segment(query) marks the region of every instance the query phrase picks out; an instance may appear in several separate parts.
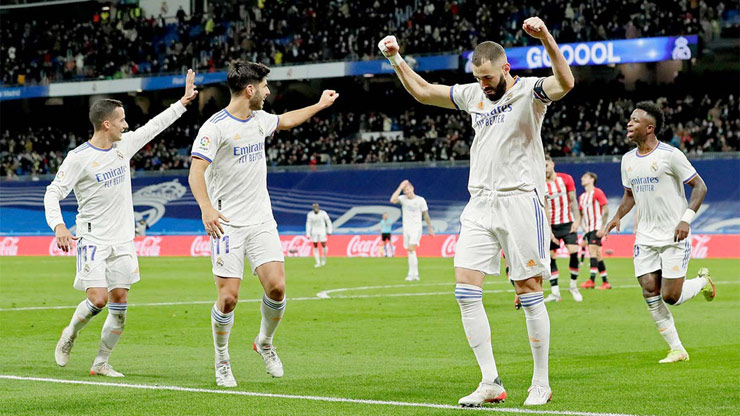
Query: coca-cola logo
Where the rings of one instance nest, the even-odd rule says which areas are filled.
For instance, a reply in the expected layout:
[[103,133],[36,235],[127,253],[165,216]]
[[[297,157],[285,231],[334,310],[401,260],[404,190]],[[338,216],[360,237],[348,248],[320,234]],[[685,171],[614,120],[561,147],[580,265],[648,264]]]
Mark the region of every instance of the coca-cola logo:
[[0,256],[18,256],[18,246],[19,238],[11,237],[4,237],[0,242]]
[[149,256],[158,257],[160,254],[162,237],[149,237],[149,236],[134,242],[136,250],[138,256]]
[[692,245],[693,243],[691,258],[706,258],[708,254],[708,244],[711,239],[711,235],[692,235]]
[[195,257],[202,256],[211,256],[210,241],[210,237],[198,236],[192,240],[190,251],[190,255]]
[[[365,240],[359,234],[351,238],[347,246],[347,257],[379,257],[383,255],[382,248],[383,244],[381,238],[377,236],[373,238]],[[395,240],[391,239],[391,244],[393,244]]]
[[312,243],[309,238],[301,235],[298,235],[289,240],[281,240],[282,249],[285,256],[294,256],[305,257],[311,255]]
[[65,252],[57,246],[56,237],[52,237],[50,241],[49,248],[49,255],[54,256],[76,256],[76,242],[72,241],[70,244],[70,248],[68,252]]
[[441,253],[442,257],[454,257],[456,251],[457,235],[448,235],[442,246]]

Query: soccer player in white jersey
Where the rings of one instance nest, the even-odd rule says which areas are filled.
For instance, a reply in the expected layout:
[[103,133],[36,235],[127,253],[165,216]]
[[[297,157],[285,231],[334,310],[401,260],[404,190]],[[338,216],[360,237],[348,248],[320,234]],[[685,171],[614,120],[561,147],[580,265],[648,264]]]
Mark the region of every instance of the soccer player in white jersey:
[[408,273],[405,281],[416,281],[420,280],[418,268],[418,258],[416,252],[420,242],[421,236],[423,234],[422,217],[425,221],[430,235],[434,237],[434,232],[428,212],[428,207],[425,199],[415,194],[413,185],[408,180],[404,180],[393,193],[390,198],[390,202],[394,204],[400,204],[402,207],[402,220],[404,241],[403,244],[408,253]]
[[[306,236],[311,239],[314,249],[315,267],[320,267],[326,265],[326,258],[328,250],[327,243],[327,236],[333,232],[331,219],[329,217],[327,212],[319,209],[319,203],[313,203],[311,211],[307,214],[306,227]],[[318,246],[319,241],[322,246],[321,254]]]
[[551,237],[550,248],[551,252],[550,273],[551,294],[544,300],[548,302],[562,300],[558,283],[559,273],[556,260],[557,256],[557,251],[560,247],[560,239],[565,242],[569,255],[570,286],[569,291],[576,302],[581,302],[583,298],[578,289],[577,284],[579,272],[577,230],[580,222],[580,213],[577,206],[575,183],[571,175],[555,171],[555,164],[549,155],[545,155],[546,165],[545,170],[546,174],[545,203],[551,229]]
[[457,286],[455,292],[461,311],[464,330],[482,372],[482,381],[473,393],[460,399],[459,404],[465,406],[478,406],[486,402],[501,402],[507,395],[499,378],[492,351],[490,327],[482,301],[482,285],[486,274],[499,275],[500,252],[503,248],[525,315],[530,344],[534,360],[534,373],[525,405],[542,405],[550,400],[552,393],[549,386],[548,365],[550,325],[543,294],[542,278],[549,278],[549,252],[547,248],[550,232],[544,210],[545,162],[540,130],[548,104],[563,97],[573,88],[574,78],[566,61],[543,21],[535,16],[523,21],[523,30],[541,41],[551,61],[554,75],[544,78],[512,77],[504,49],[495,42],[483,42],[475,48],[472,58],[472,68],[476,83],[450,86],[430,84],[413,71],[400,56],[398,43],[394,37],[385,37],[378,46],[390,61],[404,86],[415,99],[424,104],[465,111],[470,114],[475,136],[471,148],[470,174],[468,188],[472,198],[461,215],[461,228],[454,261]]
[[[86,291],[86,298],[77,307],[68,326],[64,328],[55,349],[55,360],[60,367],[66,365],[78,333],[108,304],[108,315],[103,325],[99,349],[89,374],[123,378],[121,373],[113,369],[109,363],[109,356],[121,336],[126,318],[128,292],[132,284],[140,280],[137,256],[134,244],[134,216],[131,185],[130,160],[136,152],[179,118],[186,111],[186,107],[197,95],[194,85],[195,72],[188,70],[184,96],[140,128],[131,132],[124,132],[128,128],[122,102],[106,98],[95,102],[89,110],[89,118],[94,127],[94,133],[91,139],[68,153],[44,196],[44,204],[47,223],[55,233],[57,246],[65,252],[74,249],[73,241],[77,240],[77,265],[74,288]],[[67,229],[61,213],[60,203],[73,189],[78,203],[78,213],[76,219],[76,237]]]
[[[670,363],[689,360],[689,356],[679,338],[672,314],[666,303],[677,306],[691,299],[702,291],[706,300],[711,301],[716,295],[716,288],[706,268],[701,268],[695,278],[685,280],[692,248],[690,225],[707,192],[705,183],[683,153],[678,149],[659,141],[657,137],[664,123],[664,116],[661,109],[652,102],[639,102],[632,113],[627,126],[627,138],[638,147],[624,155],[621,164],[621,176],[625,192],[615,215],[608,223],[606,229],[607,234],[613,229],[620,230],[620,220],[636,205],[639,217],[634,246],[634,260],[635,274],[641,286],[648,309],[660,333],[670,348],[669,354],[658,363]],[[684,183],[693,187],[688,205],[684,188]]]
[[211,238],[212,270],[218,294],[217,300],[210,312],[215,351],[215,367],[216,381],[219,386],[233,387],[237,385],[231,370],[228,345],[246,257],[264,289],[263,300],[260,307],[262,319],[259,332],[254,341],[253,348],[263,358],[267,373],[275,377],[282,377],[285,371],[273,345],[273,336],[283,315],[286,304],[284,258],[267,188],[267,167],[265,157],[265,139],[277,130],[291,129],[301,124],[320,111],[332,105],[339,95],[333,90],[324,90],[317,104],[277,116],[262,110],[264,101],[270,93],[266,78],[271,70],[262,64],[237,60],[232,62],[227,74],[227,83],[231,93],[231,100],[227,107],[210,117],[202,126],[193,145],[189,181],[192,192],[201,209],[203,225]]
[[606,226],[604,218],[608,218],[608,202],[604,193],[601,189],[595,186],[598,176],[592,172],[586,172],[581,179],[581,183],[585,191],[579,198],[579,209],[581,213],[581,226],[585,232],[583,240],[587,242],[587,248],[589,252],[590,262],[590,279],[583,283],[580,287],[587,288],[595,288],[595,282],[596,274],[599,273],[602,279],[602,284],[598,289],[605,290],[611,288],[608,278],[601,248]]

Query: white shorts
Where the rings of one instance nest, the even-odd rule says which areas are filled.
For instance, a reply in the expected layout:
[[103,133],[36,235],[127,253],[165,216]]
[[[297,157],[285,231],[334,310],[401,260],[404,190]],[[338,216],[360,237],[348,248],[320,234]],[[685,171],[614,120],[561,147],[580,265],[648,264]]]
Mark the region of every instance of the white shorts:
[[327,234],[324,230],[324,232],[312,232],[310,237],[312,242],[315,243],[320,242],[325,243],[327,240]]
[[135,245],[133,241],[116,245],[98,245],[80,237],[77,243],[77,270],[73,288],[84,291],[90,288],[99,288],[106,287],[108,291],[118,288],[130,289],[130,286],[140,280],[138,261]]
[[546,281],[550,276],[550,253],[549,248],[550,232],[544,209],[535,192],[517,192],[497,193],[495,197],[475,197],[470,200],[461,216],[461,230],[456,246],[456,253],[454,259],[454,266],[479,271],[485,274],[500,275],[500,251],[504,252],[512,280],[523,280],[536,276],[542,276]]
[[245,256],[250,263],[252,274],[255,274],[255,269],[266,263],[275,261],[284,262],[283,252],[275,221],[270,221],[260,224],[242,227],[236,227],[223,224],[224,234],[218,239],[210,237],[211,250],[212,270],[215,276],[231,278],[243,278],[244,262]]
[[408,249],[410,245],[414,245],[419,246],[420,241],[423,231],[421,228],[417,229],[407,230],[404,227],[403,234],[403,245],[404,249]]
[[691,234],[685,240],[675,243],[660,247],[641,245],[635,244],[634,247],[633,257],[636,277],[660,270],[663,278],[673,279],[685,277],[692,251]]

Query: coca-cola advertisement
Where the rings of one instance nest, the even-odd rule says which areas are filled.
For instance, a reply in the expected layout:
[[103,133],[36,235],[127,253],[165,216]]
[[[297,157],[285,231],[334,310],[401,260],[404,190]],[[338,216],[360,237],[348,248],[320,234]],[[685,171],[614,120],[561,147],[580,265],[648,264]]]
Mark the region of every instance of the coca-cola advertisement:
[[[210,238],[203,235],[186,235],[184,236],[156,236],[136,237],[135,242],[137,254],[143,256],[210,256]],[[65,253],[57,247],[56,240],[53,236],[0,236],[0,256],[72,256],[76,254],[75,248]],[[379,235],[354,235],[332,235],[328,237],[328,255],[334,257],[384,257],[383,243]],[[692,258],[740,258],[740,234],[698,234],[692,236]],[[454,257],[458,235],[452,234],[438,234],[433,237],[428,235],[423,235],[416,253],[421,257]],[[604,253],[606,257],[616,257],[629,258],[633,254],[634,235],[612,235],[603,241]],[[282,248],[286,257],[308,257],[312,255],[313,243],[303,235],[281,235]],[[407,253],[403,246],[402,236],[393,234],[391,242],[395,256],[405,257]],[[563,244],[557,252],[559,257],[567,257],[567,250]]]

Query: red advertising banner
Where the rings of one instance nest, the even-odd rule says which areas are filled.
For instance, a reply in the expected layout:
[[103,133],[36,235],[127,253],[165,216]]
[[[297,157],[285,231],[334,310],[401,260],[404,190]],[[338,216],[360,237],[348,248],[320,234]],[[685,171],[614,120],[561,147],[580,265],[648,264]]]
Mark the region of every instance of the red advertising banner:
[[[208,237],[201,235],[188,235],[186,236],[158,236],[136,237],[135,244],[139,256],[210,256],[210,245]],[[0,237],[0,256],[48,256],[75,255],[75,250],[65,253],[58,249],[54,237],[48,236],[23,236],[15,237]],[[333,235],[328,238],[329,256],[338,257],[383,257],[382,241],[378,235]],[[692,237],[692,258],[740,258],[740,234],[699,234]],[[454,257],[458,235],[448,234],[433,237],[426,235],[422,237],[417,253],[422,257]],[[633,252],[634,235],[612,235],[603,244],[605,257],[631,257]],[[282,235],[281,239],[284,255],[289,256],[311,256],[312,243],[303,235]],[[392,242],[396,256],[405,256],[407,251],[403,249],[402,235],[392,235]],[[558,253],[559,257],[567,257],[567,251],[563,245]]]

